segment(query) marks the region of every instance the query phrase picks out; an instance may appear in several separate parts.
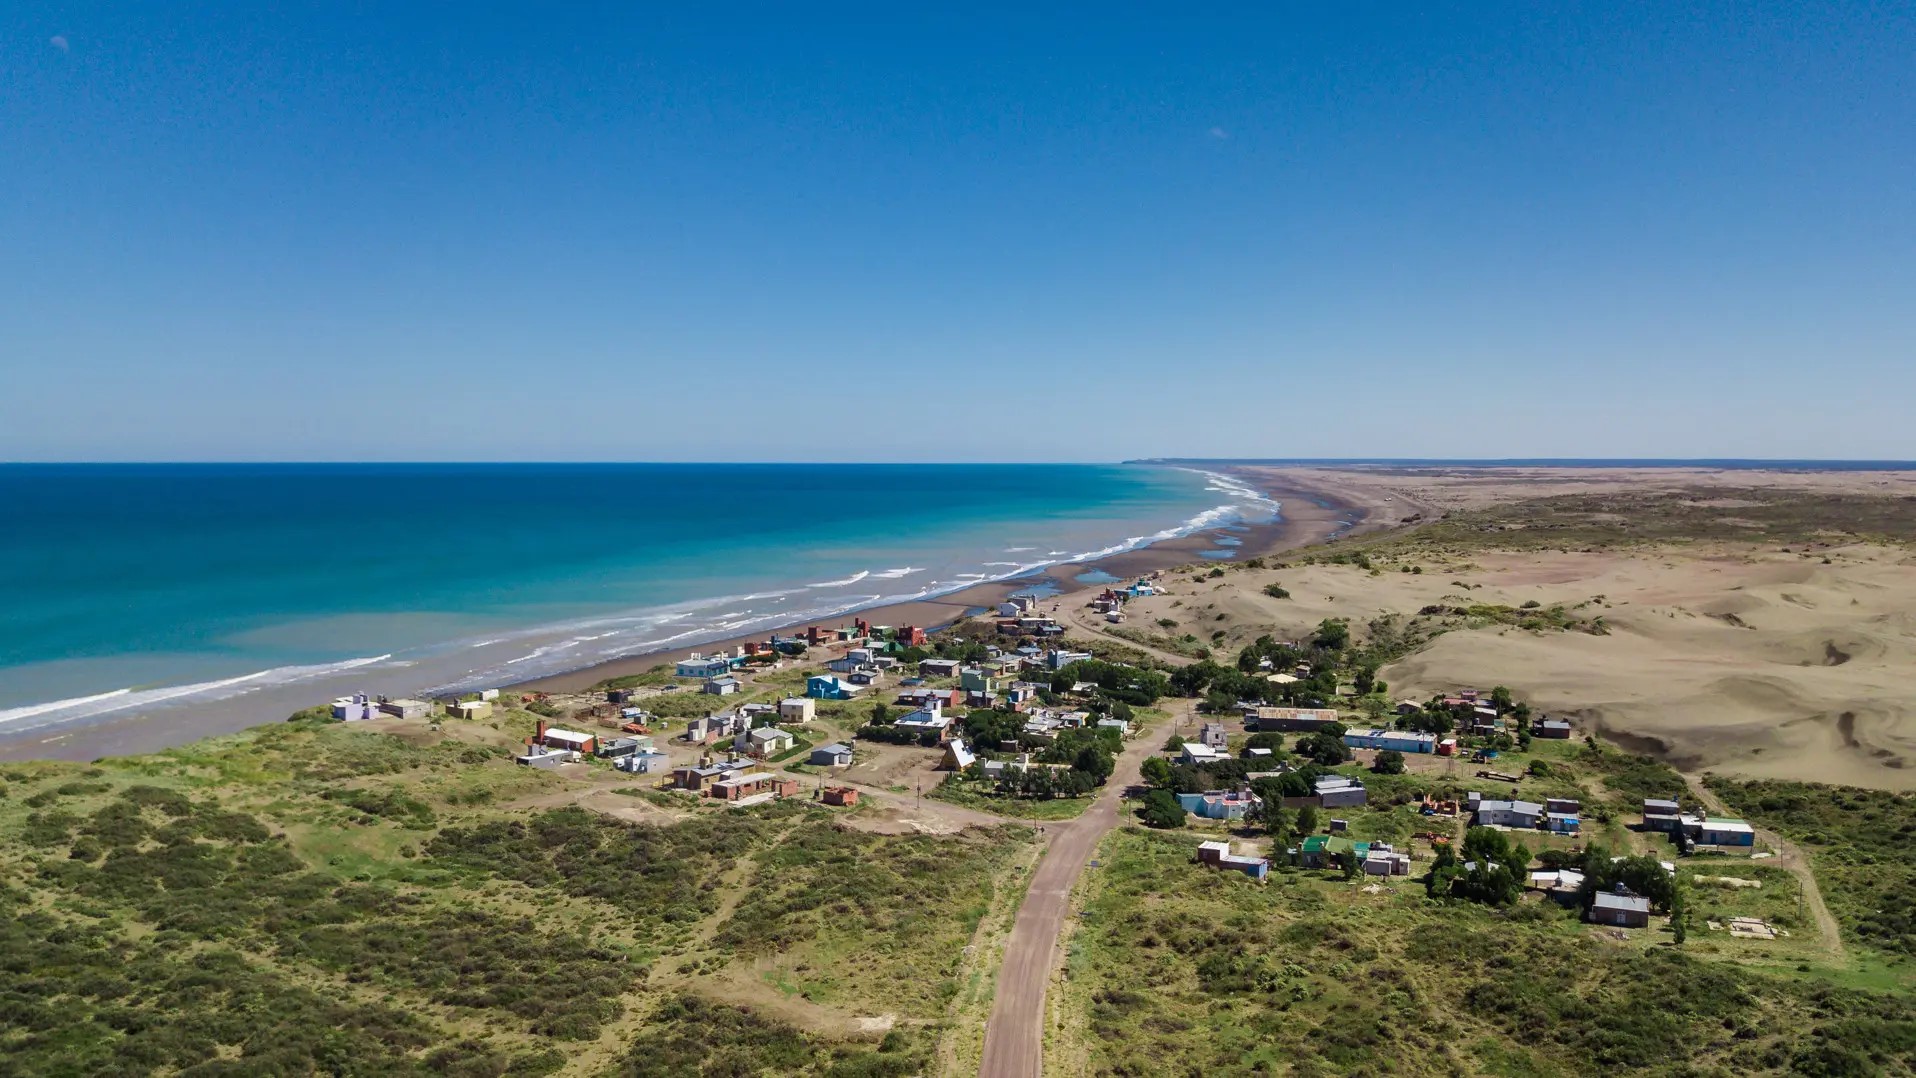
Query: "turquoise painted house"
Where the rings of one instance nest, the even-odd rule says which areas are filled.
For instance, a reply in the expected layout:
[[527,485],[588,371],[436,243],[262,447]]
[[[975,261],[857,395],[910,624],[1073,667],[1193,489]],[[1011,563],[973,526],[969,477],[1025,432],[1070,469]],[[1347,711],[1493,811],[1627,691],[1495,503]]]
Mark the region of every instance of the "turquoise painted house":
[[855,698],[861,688],[832,675],[815,675],[808,678],[806,694],[809,698],[831,700],[849,700]]

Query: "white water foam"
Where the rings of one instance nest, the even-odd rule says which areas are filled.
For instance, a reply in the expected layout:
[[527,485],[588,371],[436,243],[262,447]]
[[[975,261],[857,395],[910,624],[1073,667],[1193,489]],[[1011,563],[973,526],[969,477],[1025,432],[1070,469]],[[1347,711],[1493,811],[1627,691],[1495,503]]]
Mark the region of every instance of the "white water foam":
[[220,699],[268,688],[310,680],[390,660],[391,653],[324,664],[278,667],[220,680],[151,689],[124,688],[105,693],[0,710],[0,728],[35,718],[61,721],[92,717],[134,707],[149,706],[183,698]]
[[857,583],[872,575],[870,570],[862,570],[843,580],[821,582],[808,585],[808,587],[816,589],[833,588],[849,586]]

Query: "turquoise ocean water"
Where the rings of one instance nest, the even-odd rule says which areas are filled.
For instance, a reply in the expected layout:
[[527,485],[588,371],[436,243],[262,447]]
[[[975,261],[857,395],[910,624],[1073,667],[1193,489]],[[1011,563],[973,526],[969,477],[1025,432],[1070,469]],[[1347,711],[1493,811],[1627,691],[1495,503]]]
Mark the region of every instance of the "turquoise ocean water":
[[1213,525],[1272,518],[1277,506],[1226,477],[1196,469],[1131,465],[0,465],[0,737],[89,719],[270,697],[277,705],[292,687],[312,703],[346,691],[422,692],[523,680],[625,655],[712,640],[1089,559]]

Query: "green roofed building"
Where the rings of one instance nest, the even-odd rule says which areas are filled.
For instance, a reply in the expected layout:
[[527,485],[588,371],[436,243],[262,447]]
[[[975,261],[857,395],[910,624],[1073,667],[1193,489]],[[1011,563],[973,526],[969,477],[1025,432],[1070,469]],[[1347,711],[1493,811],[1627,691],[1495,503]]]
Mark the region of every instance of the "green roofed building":
[[1306,837],[1298,850],[1298,864],[1305,868],[1320,868],[1331,867],[1340,854],[1352,853],[1360,863],[1369,855],[1370,842],[1354,841],[1341,835],[1314,834]]

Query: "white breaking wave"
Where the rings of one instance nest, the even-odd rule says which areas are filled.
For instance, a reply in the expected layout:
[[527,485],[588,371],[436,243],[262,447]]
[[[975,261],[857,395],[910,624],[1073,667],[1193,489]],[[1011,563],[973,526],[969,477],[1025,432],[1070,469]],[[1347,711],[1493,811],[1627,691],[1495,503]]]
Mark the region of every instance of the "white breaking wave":
[[903,567],[904,568],[889,569],[870,574],[873,579],[889,580],[900,579],[905,576],[925,571],[923,568]]
[[807,586],[815,589],[824,588],[832,588],[849,586],[857,583],[872,575],[869,570],[862,570],[843,580],[814,583]]
[[68,720],[83,718],[190,697],[218,699],[266,688],[306,681],[349,670],[387,661],[393,655],[384,654],[326,664],[278,667],[220,680],[150,689],[125,688],[94,695],[0,710],[0,726],[40,717]]

